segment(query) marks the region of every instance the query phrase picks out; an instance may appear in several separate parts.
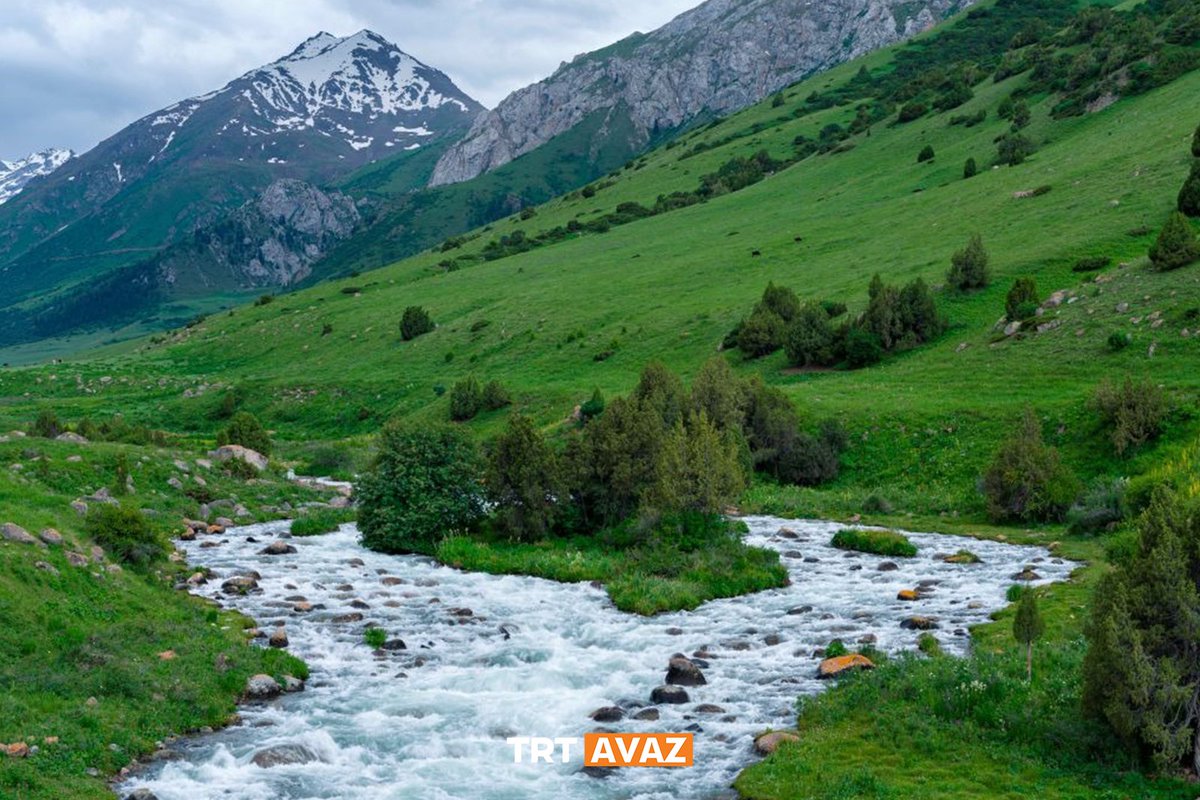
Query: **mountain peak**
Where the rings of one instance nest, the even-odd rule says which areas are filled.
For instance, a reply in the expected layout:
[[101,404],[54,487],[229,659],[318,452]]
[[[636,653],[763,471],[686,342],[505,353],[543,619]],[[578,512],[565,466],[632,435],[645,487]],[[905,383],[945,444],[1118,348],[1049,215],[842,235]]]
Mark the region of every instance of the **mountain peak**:
[[35,178],[52,173],[75,155],[71,150],[59,148],[50,148],[11,162],[0,160],[0,204],[10,199],[21,191],[27,183]]

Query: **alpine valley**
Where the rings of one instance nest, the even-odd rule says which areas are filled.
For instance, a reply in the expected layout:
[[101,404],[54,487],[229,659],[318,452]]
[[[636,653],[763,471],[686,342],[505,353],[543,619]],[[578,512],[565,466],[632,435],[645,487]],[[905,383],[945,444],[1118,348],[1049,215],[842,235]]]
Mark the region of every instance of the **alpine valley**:
[[[0,794],[22,800],[246,800],[328,798],[831,800],[1195,800],[1200,761],[1200,0],[708,0],[660,28],[577,57],[488,110],[377,34],[321,35],[216,91],[153,113],[80,156],[50,151],[4,168],[13,192],[0,209]],[[581,760],[514,764],[514,740],[612,734],[693,733],[695,765],[676,769],[587,769]],[[460,3],[485,16],[548,5]],[[494,33],[518,36],[516,11]]]

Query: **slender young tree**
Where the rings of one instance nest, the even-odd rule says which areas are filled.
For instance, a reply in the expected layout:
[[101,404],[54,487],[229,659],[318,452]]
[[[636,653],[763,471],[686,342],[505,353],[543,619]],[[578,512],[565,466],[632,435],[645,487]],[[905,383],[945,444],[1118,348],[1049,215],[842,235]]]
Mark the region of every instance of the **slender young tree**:
[[1021,596],[1018,606],[1013,628],[1015,639],[1026,647],[1027,681],[1032,681],[1032,659],[1033,645],[1044,633],[1044,622],[1039,612],[1036,593],[1029,587]]

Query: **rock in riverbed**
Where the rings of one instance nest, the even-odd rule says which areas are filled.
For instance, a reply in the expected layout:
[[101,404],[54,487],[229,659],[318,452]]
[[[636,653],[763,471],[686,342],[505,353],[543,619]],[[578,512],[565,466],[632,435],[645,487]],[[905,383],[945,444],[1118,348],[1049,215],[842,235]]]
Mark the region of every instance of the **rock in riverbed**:
[[665,684],[679,686],[699,686],[706,685],[707,681],[698,666],[689,659],[681,654],[674,654],[669,662]]

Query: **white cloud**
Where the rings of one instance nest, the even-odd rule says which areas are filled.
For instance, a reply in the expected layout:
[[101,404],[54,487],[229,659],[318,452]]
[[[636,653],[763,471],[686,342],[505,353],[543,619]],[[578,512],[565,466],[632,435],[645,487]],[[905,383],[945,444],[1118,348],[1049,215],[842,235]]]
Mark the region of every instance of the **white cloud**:
[[213,90],[246,71],[280,57],[320,29],[342,36],[366,27],[375,30],[421,60],[446,72],[467,92],[491,107],[512,91],[545,76],[578,53],[602,47],[637,30],[651,31],[699,0],[658,0],[652,3],[619,0],[234,0],[16,0],[6,3],[0,25],[0,157],[12,158],[51,145],[86,149],[141,116],[183,98]]

